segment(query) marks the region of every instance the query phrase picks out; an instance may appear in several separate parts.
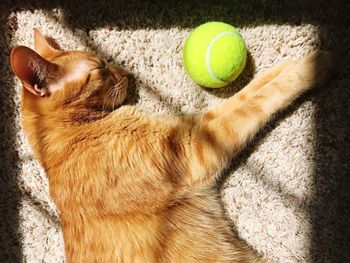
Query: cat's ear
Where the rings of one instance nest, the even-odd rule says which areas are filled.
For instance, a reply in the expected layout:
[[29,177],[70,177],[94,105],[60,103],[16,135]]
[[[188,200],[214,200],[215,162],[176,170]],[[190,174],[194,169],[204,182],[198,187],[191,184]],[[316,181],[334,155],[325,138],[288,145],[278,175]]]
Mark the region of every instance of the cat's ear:
[[11,55],[11,65],[14,72],[21,81],[23,86],[35,95],[40,96],[44,96],[50,94],[47,84],[48,80],[51,79],[58,74],[59,66],[46,60],[30,48],[23,46],[17,46],[12,50]]
[[42,33],[36,28],[33,29],[34,33],[34,49],[37,53],[43,57],[47,58],[47,57],[55,55],[59,53],[60,51],[52,46],[50,44]]

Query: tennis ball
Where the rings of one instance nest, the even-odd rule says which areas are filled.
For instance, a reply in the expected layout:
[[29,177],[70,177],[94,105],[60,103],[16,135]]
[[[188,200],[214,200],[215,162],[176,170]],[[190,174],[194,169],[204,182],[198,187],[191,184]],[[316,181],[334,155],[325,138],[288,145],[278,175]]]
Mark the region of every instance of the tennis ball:
[[189,36],[185,43],[183,51],[183,64],[189,76],[198,84],[205,87],[216,88],[222,87],[226,85],[237,78],[242,71],[246,63],[247,52],[244,41],[237,29],[228,24],[220,22],[210,22],[197,26]]

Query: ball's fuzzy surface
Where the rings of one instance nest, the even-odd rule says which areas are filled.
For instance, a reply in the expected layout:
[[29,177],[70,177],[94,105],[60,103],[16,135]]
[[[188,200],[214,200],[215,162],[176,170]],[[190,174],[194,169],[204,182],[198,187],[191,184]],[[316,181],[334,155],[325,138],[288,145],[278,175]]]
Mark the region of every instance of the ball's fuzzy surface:
[[215,88],[222,87],[235,80],[242,71],[246,62],[247,53],[244,41],[237,29],[228,24],[220,22],[208,22],[195,28],[186,41],[183,51],[183,63],[186,70],[190,77],[198,84],[205,87]]

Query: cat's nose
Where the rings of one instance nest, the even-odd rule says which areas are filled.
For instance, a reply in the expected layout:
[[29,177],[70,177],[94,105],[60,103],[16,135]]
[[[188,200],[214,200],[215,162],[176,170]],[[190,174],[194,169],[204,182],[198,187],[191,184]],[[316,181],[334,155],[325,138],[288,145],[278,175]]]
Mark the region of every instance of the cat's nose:
[[111,72],[117,76],[122,77],[127,77],[131,74],[122,68],[117,66],[115,66],[109,65],[108,68]]
[[118,74],[122,77],[128,77],[130,75],[129,72],[126,71],[122,69],[118,69]]

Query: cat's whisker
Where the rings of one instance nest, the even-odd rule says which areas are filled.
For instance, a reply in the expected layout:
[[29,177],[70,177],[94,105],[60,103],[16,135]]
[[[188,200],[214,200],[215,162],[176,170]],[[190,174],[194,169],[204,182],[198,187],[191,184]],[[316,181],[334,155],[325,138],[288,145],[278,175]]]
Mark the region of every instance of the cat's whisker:
[[115,91],[113,86],[110,90],[111,90],[111,91],[108,96],[107,99],[109,104],[111,102],[114,96],[114,93]]
[[[119,106],[121,104],[120,97],[123,96],[124,89],[123,88],[126,84],[127,86],[127,78],[121,78],[117,84],[115,85],[116,95],[114,99],[113,108],[114,111],[115,106]],[[117,99],[118,97],[118,101]]]
[[106,105],[108,101],[108,97],[111,91],[111,89],[109,89],[104,97],[102,110],[104,111],[106,107]]
[[106,102],[106,98],[104,97],[103,101],[102,110],[102,119],[104,117],[105,109]]
[[104,117],[106,109],[106,106],[108,101],[105,97],[104,99],[102,109],[102,119]]
[[109,92],[109,91],[108,89],[107,93],[103,98],[102,112],[104,112],[106,102],[106,98]]
[[115,94],[113,99],[113,103],[112,110],[116,109],[115,108],[116,103],[115,103],[117,96],[118,98],[119,93],[119,89],[115,89],[114,95]]
[[111,93],[112,92],[109,92],[104,99],[104,101],[102,109],[102,119],[105,115],[105,113],[107,109],[107,105],[109,101],[109,97]]
[[111,87],[107,92],[104,98],[102,108],[102,118],[104,117],[106,109],[107,109],[107,105],[110,99],[111,98],[109,98],[112,93],[113,95],[113,87]]

